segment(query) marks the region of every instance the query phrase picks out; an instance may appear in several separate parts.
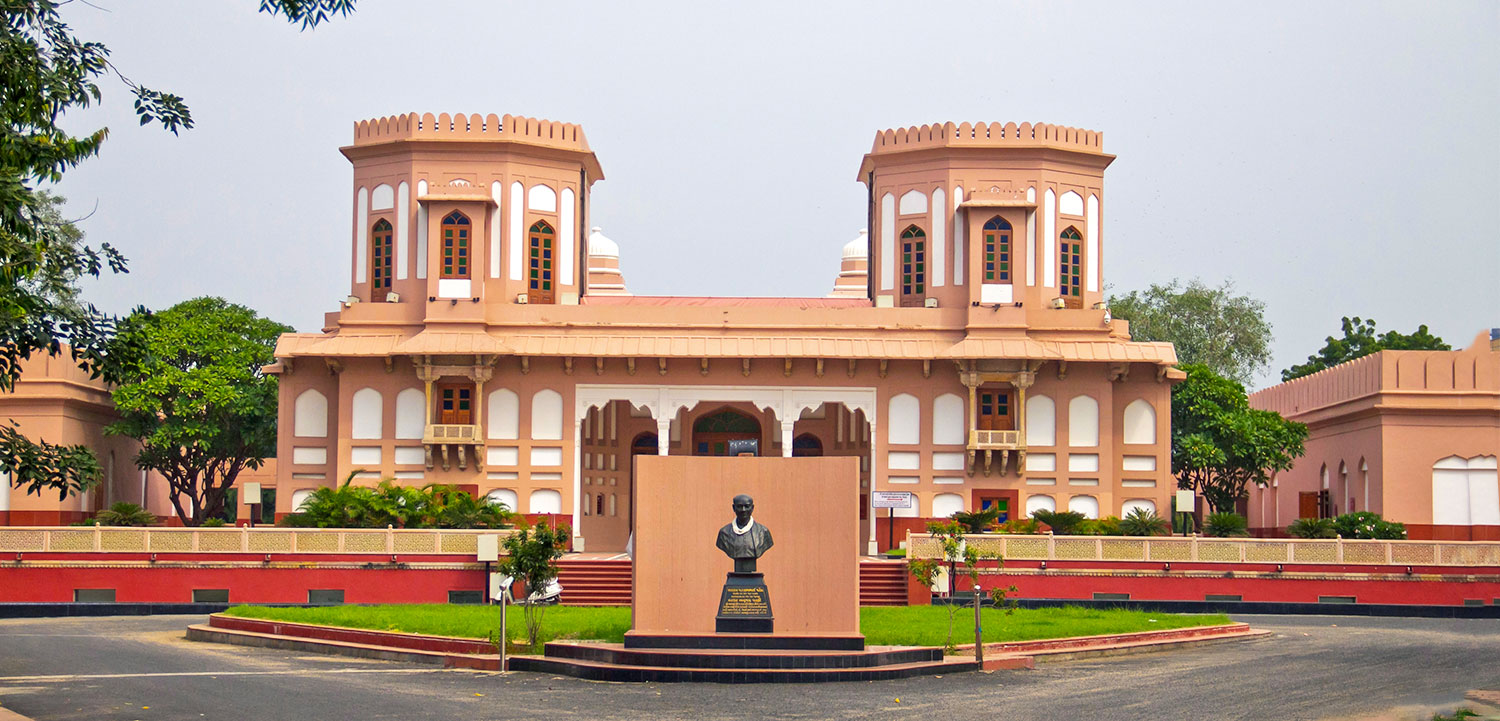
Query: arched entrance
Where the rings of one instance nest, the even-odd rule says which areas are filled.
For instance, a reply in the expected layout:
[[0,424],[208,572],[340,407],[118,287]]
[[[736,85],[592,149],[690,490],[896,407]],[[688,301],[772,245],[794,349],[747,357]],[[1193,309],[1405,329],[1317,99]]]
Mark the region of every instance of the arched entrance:
[[746,454],[760,456],[761,427],[758,419],[732,408],[725,407],[699,417],[693,424],[693,456],[737,456]]
[[820,457],[824,455],[823,446],[822,442],[816,435],[809,433],[805,433],[796,437],[793,442],[793,450],[792,455],[795,457]]

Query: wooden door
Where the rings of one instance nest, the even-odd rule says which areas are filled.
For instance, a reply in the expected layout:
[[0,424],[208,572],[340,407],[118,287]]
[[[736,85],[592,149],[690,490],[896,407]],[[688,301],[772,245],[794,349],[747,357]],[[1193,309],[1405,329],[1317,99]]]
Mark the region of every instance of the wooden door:
[[436,386],[438,424],[450,424],[467,425],[472,423],[473,386],[466,384],[440,384]]
[[926,236],[923,230],[914,225],[903,231],[901,241],[901,283],[900,306],[905,307],[923,307],[925,303],[925,292],[927,272],[926,263]]
[[1319,511],[1320,509],[1320,494],[1317,492],[1300,492],[1298,499],[1299,503],[1298,508],[1298,517],[1306,519],[1315,519],[1320,517]]
[[972,493],[973,509],[983,511],[997,505],[1000,509],[1000,514],[995,523],[1003,523],[1017,517],[1016,505],[1018,501],[1019,491],[977,490]]
[[1015,426],[1012,414],[1011,390],[992,388],[980,388],[977,394],[978,405],[977,424],[977,430],[1014,430]]
[[550,304],[555,302],[555,292],[554,277],[555,263],[554,242],[555,234],[551,226],[542,220],[531,225],[529,235],[528,302]]

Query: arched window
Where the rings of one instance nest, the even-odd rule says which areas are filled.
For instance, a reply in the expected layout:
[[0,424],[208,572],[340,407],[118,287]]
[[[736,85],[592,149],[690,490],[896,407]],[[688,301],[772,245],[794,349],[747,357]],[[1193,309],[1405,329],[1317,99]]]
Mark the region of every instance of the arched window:
[[380,218],[374,225],[372,230],[371,251],[371,302],[383,302],[391,289],[393,270],[393,230],[389,221]]
[[1011,249],[1012,225],[997,215],[985,223],[983,231],[984,257],[983,281],[987,283],[1011,283]]
[[631,455],[657,455],[659,452],[659,443],[657,433],[644,432],[636,436],[632,442],[631,449]]
[[926,270],[926,233],[916,225],[911,225],[901,233],[901,307],[922,307],[925,302]]
[[554,247],[555,233],[552,227],[544,221],[537,221],[531,226],[528,234],[529,240],[529,269],[528,302],[533,303],[553,303],[555,298],[554,281]]
[[815,435],[810,433],[806,433],[796,437],[793,441],[793,451],[792,455],[795,457],[818,457],[823,455],[823,445],[820,439]]
[[470,279],[470,269],[471,225],[469,218],[457,210],[444,217],[441,223],[440,233],[442,241],[442,261],[440,279]]
[[1073,227],[1069,227],[1060,234],[1059,255],[1059,292],[1068,308],[1082,308],[1081,288],[1082,266],[1082,235]]

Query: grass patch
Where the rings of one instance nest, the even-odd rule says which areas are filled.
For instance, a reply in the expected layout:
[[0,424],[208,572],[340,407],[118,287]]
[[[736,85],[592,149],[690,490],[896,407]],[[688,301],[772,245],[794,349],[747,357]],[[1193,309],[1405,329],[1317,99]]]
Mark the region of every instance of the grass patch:
[[[224,612],[232,616],[365,629],[486,639],[499,625],[498,607],[438,604],[407,605],[331,606],[304,608],[236,606]],[[998,610],[985,608],[981,620],[985,642],[1020,641],[1183,628],[1231,623],[1225,614],[1185,615],[1113,609],[1063,608],[1019,609],[1009,616]],[[942,646],[947,636],[948,609],[938,606],[868,607],[861,609],[861,629],[869,645]],[[557,606],[545,611],[542,640],[581,639],[621,642],[632,621],[630,607],[593,607]],[[973,609],[959,608],[953,623],[954,643],[973,642]],[[524,638],[524,623],[521,607],[508,607],[507,634],[512,644]]]

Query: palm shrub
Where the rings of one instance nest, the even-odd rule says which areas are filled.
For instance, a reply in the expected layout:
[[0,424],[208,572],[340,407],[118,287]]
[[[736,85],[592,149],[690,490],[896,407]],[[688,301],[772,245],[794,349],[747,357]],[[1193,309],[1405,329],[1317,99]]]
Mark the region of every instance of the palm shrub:
[[1363,539],[1400,540],[1407,537],[1405,526],[1401,523],[1386,521],[1377,514],[1369,511],[1345,513],[1332,520],[1336,534],[1342,538]]
[[316,489],[303,504],[300,511],[284,518],[278,524],[291,527],[340,528],[510,528],[512,515],[504,505],[480,498],[452,486],[436,484],[421,487],[403,486],[388,478],[373,487],[352,485],[355,474],[351,473],[339,487]]
[[1245,517],[1233,512],[1217,512],[1209,514],[1204,524],[1204,535],[1212,537],[1243,537],[1248,536],[1248,525]]
[[1023,535],[1036,534],[1040,533],[1040,524],[1035,519],[1025,518],[1018,519],[1014,518],[999,525],[999,532],[1004,534]]
[[1293,521],[1287,528],[1288,534],[1293,537],[1311,539],[1327,539],[1336,537],[1337,533],[1334,527],[1334,519],[1320,518],[1300,518]]
[[976,534],[984,532],[997,522],[1001,510],[998,505],[993,505],[987,509],[970,512],[959,511],[952,514],[951,519],[965,527],[966,532]]
[[1079,525],[1075,533],[1081,535],[1119,536],[1124,535],[1120,528],[1120,518],[1112,516],[1099,519],[1087,519]]
[[153,524],[157,521],[156,516],[137,504],[126,502],[118,502],[96,514],[97,525],[106,526],[147,526]]
[[1055,535],[1072,535],[1076,534],[1084,522],[1088,519],[1081,513],[1073,511],[1057,511],[1037,510],[1032,513],[1032,518],[1038,522],[1049,526]]
[[1125,518],[1120,520],[1119,527],[1123,535],[1130,536],[1152,536],[1169,535],[1171,531],[1170,523],[1165,519],[1157,515],[1155,511],[1137,507],[1130,512]]

